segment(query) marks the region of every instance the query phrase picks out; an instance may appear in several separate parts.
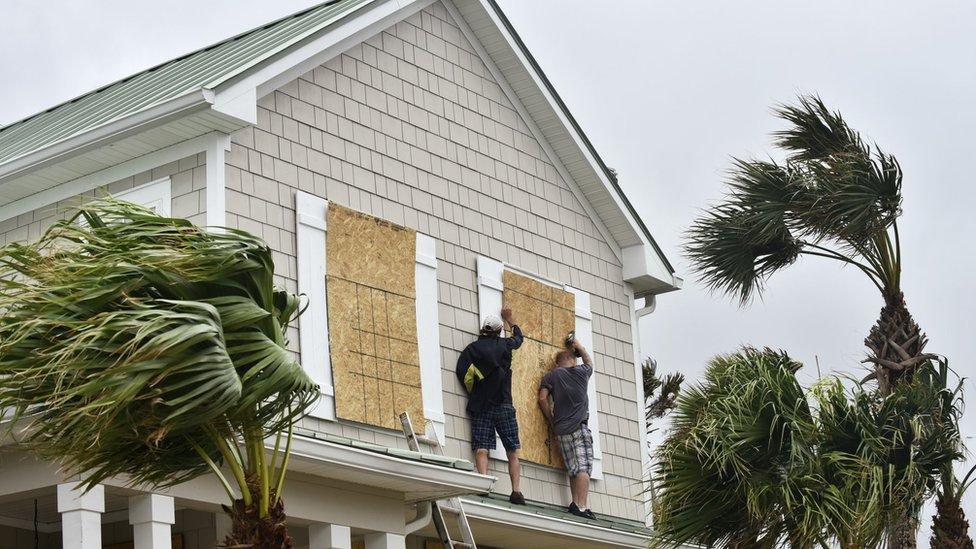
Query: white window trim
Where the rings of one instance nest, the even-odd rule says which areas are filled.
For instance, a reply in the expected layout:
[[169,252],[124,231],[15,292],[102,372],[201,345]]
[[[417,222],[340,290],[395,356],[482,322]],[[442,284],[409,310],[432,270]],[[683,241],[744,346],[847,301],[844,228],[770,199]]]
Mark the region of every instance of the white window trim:
[[[559,287],[574,294],[576,312],[575,329],[577,339],[593,354],[592,312],[590,306],[590,295],[582,290],[559,284],[511,265],[480,255],[477,259],[477,271],[479,318],[479,326],[488,314],[497,314],[502,307],[504,286],[503,273],[506,268],[545,283]],[[596,378],[600,367],[594,359],[594,372],[589,381],[588,388],[588,397],[590,405],[590,416],[587,424],[593,434],[594,446],[594,461],[591,480],[599,480],[603,478],[599,420],[599,403],[596,390]],[[489,453],[490,457],[503,461],[508,461],[500,440],[496,440],[496,448]]]
[[[328,200],[299,191],[296,195],[296,209],[298,269],[298,289],[308,300],[306,311],[299,318],[299,342],[303,367],[320,387],[321,393],[319,400],[310,411],[310,416],[336,422],[335,405],[335,392],[329,346],[326,278],[327,270],[326,241]],[[415,290],[415,308],[421,376],[421,389],[428,436],[444,446],[446,418],[443,401],[443,377],[440,360],[440,331],[439,327],[436,241],[428,235],[416,233]]]
[[436,241],[433,237],[417,232],[416,237],[415,304],[418,339],[418,349],[421,373],[421,385],[424,413],[427,423],[427,438],[436,439],[441,446],[445,445],[445,430],[446,416],[444,410],[443,385],[443,376],[440,357],[440,332],[438,306],[439,299],[438,295]]
[[171,180],[168,176],[126,190],[112,195],[116,199],[122,200],[143,206],[149,208],[153,208],[156,214],[168,218],[171,214]]
[[320,388],[320,398],[309,411],[310,416],[335,422],[335,395],[330,357],[327,309],[326,276],[327,269],[326,248],[327,214],[328,200],[299,191],[296,195],[296,224],[298,279],[298,292],[307,296],[307,309],[299,318],[299,342],[302,366]]

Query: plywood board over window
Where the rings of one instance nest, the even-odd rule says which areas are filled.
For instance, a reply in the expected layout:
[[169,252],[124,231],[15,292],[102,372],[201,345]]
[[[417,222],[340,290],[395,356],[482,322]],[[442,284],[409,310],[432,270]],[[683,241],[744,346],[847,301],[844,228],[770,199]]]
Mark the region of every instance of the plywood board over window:
[[512,396],[519,424],[522,447],[521,456],[525,460],[559,468],[564,467],[557,442],[537,404],[538,388],[543,375],[553,367],[555,353],[562,348],[566,335],[575,328],[575,296],[571,293],[506,269],[503,274],[503,305],[512,309],[525,338],[522,347],[513,353],[512,378]]
[[335,397],[336,415],[340,418],[391,429],[399,428],[399,413],[408,410],[416,425],[424,426],[424,416],[416,319],[415,284],[416,236],[415,231],[332,203],[328,208],[328,231],[326,235],[328,320],[329,339]]

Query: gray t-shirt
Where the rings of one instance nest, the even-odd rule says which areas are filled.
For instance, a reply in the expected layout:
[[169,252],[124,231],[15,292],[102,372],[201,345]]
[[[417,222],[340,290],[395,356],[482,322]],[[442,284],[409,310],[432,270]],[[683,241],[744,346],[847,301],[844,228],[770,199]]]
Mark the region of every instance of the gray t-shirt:
[[540,388],[547,388],[553,400],[554,429],[556,435],[564,435],[574,433],[588,418],[588,396],[587,392],[588,380],[593,372],[592,365],[581,364],[571,367],[558,367],[545,374],[540,384]]

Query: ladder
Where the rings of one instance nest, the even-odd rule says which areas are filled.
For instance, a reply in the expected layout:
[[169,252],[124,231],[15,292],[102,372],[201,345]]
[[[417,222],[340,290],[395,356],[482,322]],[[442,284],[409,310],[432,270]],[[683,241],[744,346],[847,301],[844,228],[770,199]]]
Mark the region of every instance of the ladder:
[[[433,521],[444,549],[477,549],[473,534],[463,508],[460,498],[456,496],[443,500],[431,502]],[[434,455],[443,455],[440,445],[437,441],[424,436],[420,436],[415,433],[411,420],[407,412],[402,412],[399,417],[410,450],[419,452],[421,442],[432,446]],[[453,540],[444,515],[450,515],[456,518],[463,541]]]

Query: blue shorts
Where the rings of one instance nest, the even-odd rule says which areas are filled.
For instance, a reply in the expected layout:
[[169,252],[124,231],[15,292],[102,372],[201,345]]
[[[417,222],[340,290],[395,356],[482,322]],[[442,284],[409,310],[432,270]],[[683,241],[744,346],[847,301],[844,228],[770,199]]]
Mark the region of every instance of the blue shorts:
[[484,449],[490,450],[496,448],[496,431],[507,453],[520,448],[520,444],[515,409],[510,403],[501,405],[489,406],[479,414],[471,417],[472,439],[471,445],[473,450]]

